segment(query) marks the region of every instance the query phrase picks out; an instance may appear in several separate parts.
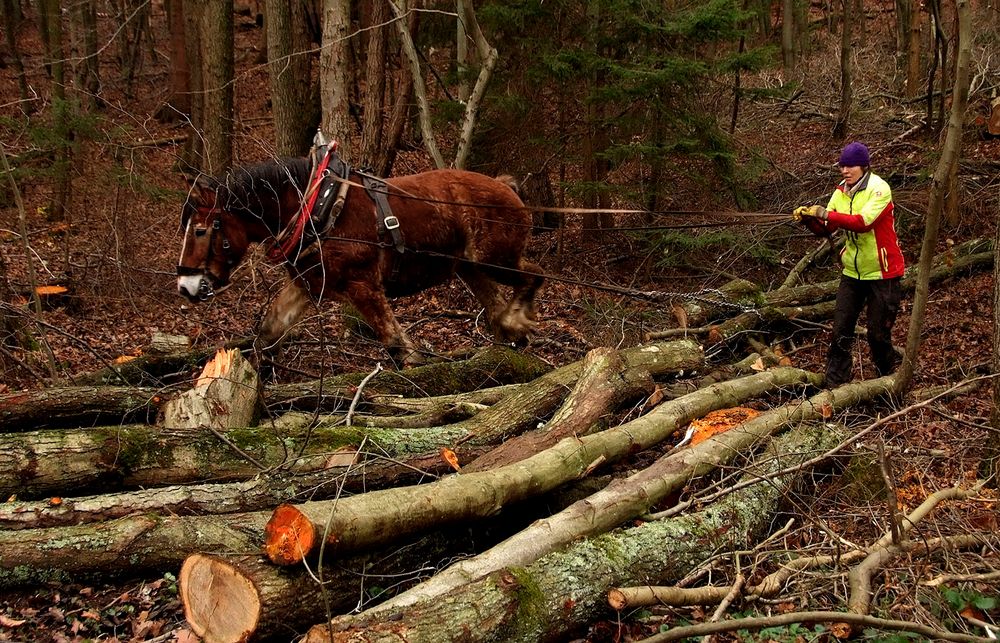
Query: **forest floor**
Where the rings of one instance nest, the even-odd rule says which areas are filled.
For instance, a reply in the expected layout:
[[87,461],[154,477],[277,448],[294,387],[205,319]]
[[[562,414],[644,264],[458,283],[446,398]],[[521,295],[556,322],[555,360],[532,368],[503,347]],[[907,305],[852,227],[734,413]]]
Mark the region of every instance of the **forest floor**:
[[[4,277],[21,295],[28,291],[30,265],[43,282],[69,286],[72,296],[44,312],[36,328],[54,354],[54,374],[40,351],[1,362],[0,392],[42,387],[141,353],[156,332],[188,336],[197,348],[249,336],[281,274],[256,255],[237,275],[229,292],[197,307],[176,296],[174,270],[181,239],[177,229],[185,185],[173,168],[177,147],[160,142],[183,132],[151,120],[163,93],[142,91],[165,84],[166,61],[151,60],[131,94],[119,81],[109,80],[104,125],[130,134],[83,145],[75,169],[69,224],[45,219],[51,184],[40,165],[17,179],[27,216],[30,252],[24,252],[15,208],[6,191],[0,214],[0,248],[9,270]],[[569,224],[564,233],[545,233],[532,238],[528,255],[552,275],[540,297],[539,323],[533,342],[525,349],[557,366],[580,358],[593,347],[638,345],[647,332],[677,326],[669,306],[634,299],[576,283],[609,284],[677,293],[679,298],[722,285],[736,274],[773,287],[815,242],[792,223],[758,229],[735,228],[714,244],[690,244],[615,231],[588,238]],[[63,585],[0,595],[0,641],[191,641],[177,597],[174,574],[105,585]],[[807,115],[814,103],[830,103],[825,89],[806,84],[808,105],[785,111],[778,102],[749,103],[741,116],[738,134],[742,163],[771,165],[752,186],[762,211],[788,212],[798,204],[825,201],[837,178],[834,164],[840,143],[830,139],[830,121]],[[989,431],[990,388],[982,387],[913,411],[881,427],[861,451],[880,441],[894,458],[900,501],[906,512],[934,490],[973,482]],[[993,274],[978,273],[933,287],[924,323],[916,389],[958,382],[990,369],[993,326]],[[919,253],[927,195],[926,173],[932,171],[935,146],[924,141],[897,139],[909,123],[860,118],[854,137],[866,141],[875,153],[876,171],[894,181],[898,224],[907,262],[914,264]],[[382,347],[364,336],[334,305],[307,320],[276,361],[276,378],[287,380],[348,371],[369,371],[388,360]],[[463,284],[454,282],[392,304],[412,339],[433,354],[487,345],[491,340],[476,315],[477,305]],[[237,156],[241,163],[267,157],[268,109],[259,88],[267,84],[266,69],[255,62],[261,46],[260,31],[244,16],[239,26]],[[853,542],[871,542],[887,527],[883,499],[847,493],[845,482],[834,480],[817,492],[810,510],[830,530]],[[963,183],[964,205],[959,223],[945,225],[939,247],[993,233],[996,184],[986,181],[994,195],[982,198],[983,182]],[[891,582],[900,575],[922,576],[918,561],[886,572],[887,588],[877,597],[890,617],[917,620],[943,619],[925,602]],[[979,500],[953,504],[935,525],[943,532],[998,529],[995,495],[988,489]],[[31,149],[33,132],[15,115],[17,88],[10,66],[0,72],[5,149],[15,152]],[[785,344],[794,366],[822,372],[830,327],[800,329]],[[655,614],[650,620],[600,621],[582,636],[593,642],[634,640],[654,633],[661,622]],[[1000,163],[1000,141],[981,139],[972,130],[963,146],[963,158]],[[38,86],[44,86],[39,45],[30,27],[18,35],[21,50]],[[905,401],[855,409],[842,420],[858,428],[905,406]],[[409,152],[397,163],[396,175],[428,169],[421,153]],[[835,71],[817,55],[800,70],[805,77],[832,78]],[[905,345],[912,299],[907,297],[893,331],[896,344]],[[811,524],[792,533],[788,547],[806,547],[823,530]],[[866,346],[856,343],[856,377],[872,376]],[[837,268],[829,261],[807,276],[812,282],[835,277]],[[705,204],[712,198],[679,181],[689,202]],[[696,609],[667,613],[666,620],[700,617]],[[718,364],[741,356],[719,353],[710,356]],[[836,606],[839,597],[832,593],[817,600]],[[996,607],[979,615],[997,620]]]

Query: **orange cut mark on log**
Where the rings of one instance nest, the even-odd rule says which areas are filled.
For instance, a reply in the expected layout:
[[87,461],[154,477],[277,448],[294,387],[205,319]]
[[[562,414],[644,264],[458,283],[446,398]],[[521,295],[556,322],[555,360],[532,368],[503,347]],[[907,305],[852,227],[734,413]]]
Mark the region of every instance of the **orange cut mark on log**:
[[315,547],[317,540],[317,535],[311,521],[293,505],[283,504],[275,509],[265,528],[264,551],[269,560],[278,565],[291,565],[301,562],[307,554]]
[[440,453],[443,460],[457,472],[461,469],[457,455],[454,451],[445,447],[441,447]]
[[702,418],[692,421],[690,425],[694,430],[691,440],[691,446],[698,444],[718,434],[723,433],[761,414],[755,409],[744,407],[735,407],[710,412]]
[[221,348],[212,359],[207,362],[195,385],[197,387],[209,384],[213,380],[223,376],[229,371],[235,353],[238,349],[227,350]]

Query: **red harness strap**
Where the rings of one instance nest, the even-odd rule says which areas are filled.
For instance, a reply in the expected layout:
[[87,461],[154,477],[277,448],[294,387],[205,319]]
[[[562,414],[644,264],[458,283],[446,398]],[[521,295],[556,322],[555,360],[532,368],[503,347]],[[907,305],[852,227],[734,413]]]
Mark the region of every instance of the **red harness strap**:
[[301,240],[304,232],[306,223],[311,217],[313,209],[319,193],[318,187],[324,178],[324,173],[336,148],[336,143],[332,143],[326,150],[325,154],[318,164],[313,174],[308,188],[304,196],[304,201],[293,224],[294,228],[288,236],[268,253],[269,258],[273,260],[285,260],[297,254],[294,250]]

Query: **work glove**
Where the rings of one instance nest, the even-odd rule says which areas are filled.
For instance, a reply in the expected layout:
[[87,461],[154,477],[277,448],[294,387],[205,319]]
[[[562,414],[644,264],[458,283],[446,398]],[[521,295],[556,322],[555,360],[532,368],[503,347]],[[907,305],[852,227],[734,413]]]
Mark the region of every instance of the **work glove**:
[[793,212],[792,217],[794,221],[799,222],[803,221],[806,217],[823,220],[823,221],[827,220],[827,209],[818,205],[813,205],[811,206],[803,206],[796,208]]

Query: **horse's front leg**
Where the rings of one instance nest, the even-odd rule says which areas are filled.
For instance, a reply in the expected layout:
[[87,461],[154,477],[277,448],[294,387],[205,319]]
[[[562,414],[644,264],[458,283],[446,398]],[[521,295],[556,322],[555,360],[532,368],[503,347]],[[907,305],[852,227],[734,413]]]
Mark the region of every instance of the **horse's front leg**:
[[345,293],[350,302],[367,321],[388,351],[390,356],[397,365],[413,366],[423,362],[415,346],[406,335],[393,313],[383,290],[368,281],[353,281],[348,284]]
[[289,281],[270,304],[263,318],[255,345],[259,350],[272,351],[281,344],[290,328],[300,321],[306,312],[311,302],[309,295],[296,281]]

